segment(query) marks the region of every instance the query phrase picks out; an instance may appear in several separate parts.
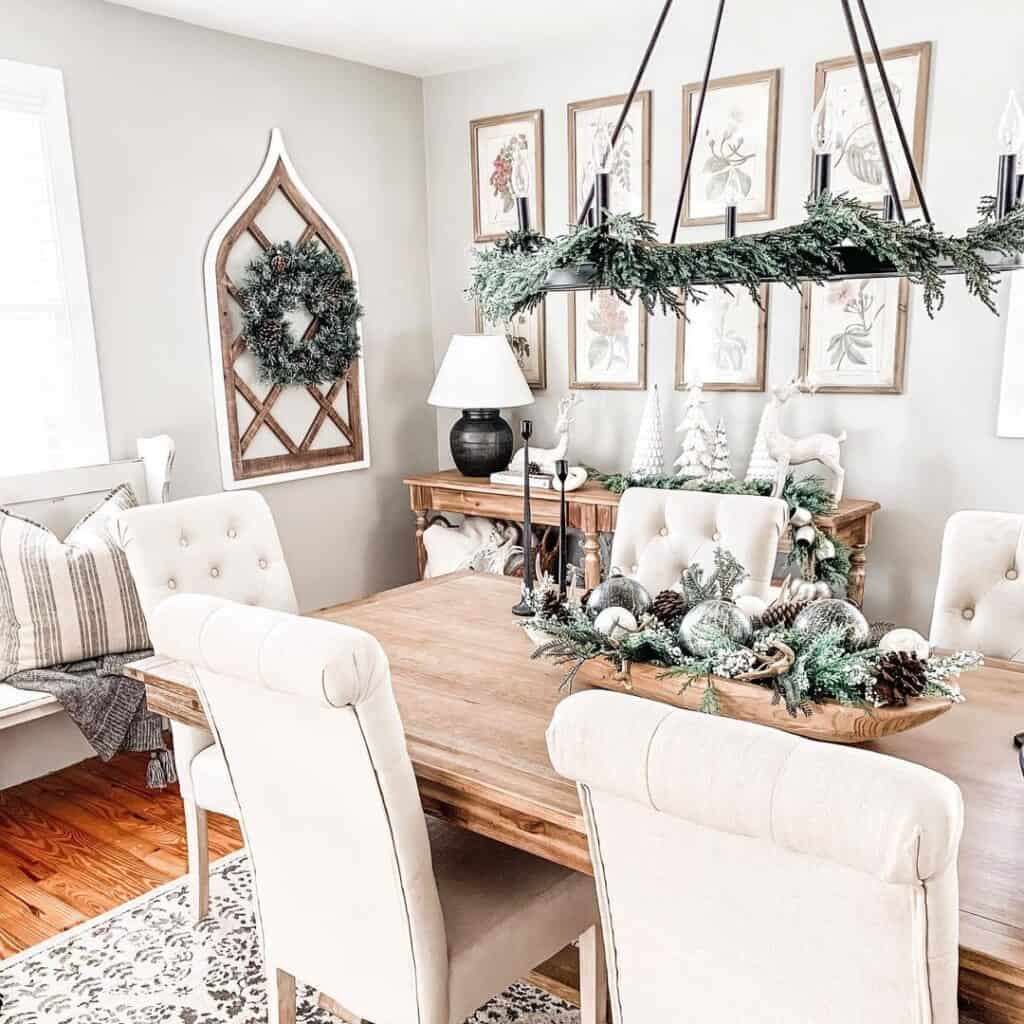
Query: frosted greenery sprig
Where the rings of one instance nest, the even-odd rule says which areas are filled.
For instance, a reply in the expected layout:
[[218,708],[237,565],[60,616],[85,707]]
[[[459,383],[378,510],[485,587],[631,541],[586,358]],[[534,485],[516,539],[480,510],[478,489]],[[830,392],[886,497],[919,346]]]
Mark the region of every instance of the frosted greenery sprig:
[[920,285],[929,317],[943,305],[945,278],[942,270],[951,266],[963,275],[967,290],[993,311],[997,274],[984,260],[988,252],[1011,258],[1024,252],[1024,207],[1018,205],[1004,218],[995,218],[982,201],[982,219],[962,236],[947,235],[919,220],[906,224],[884,220],[866,205],[848,196],[826,194],[806,202],[804,222],[767,232],[702,243],[673,245],[657,242],[655,225],[635,215],[615,215],[600,227],[578,227],[552,240],[533,233],[513,236],[491,248],[477,251],[471,271],[470,296],[479,302],[485,321],[500,323],[537,305],[545,297],[545,280],[551,271],[589,264],[594,270],[592,291],[608,290],[627,303],[637,298],[649,313],[662,312],[683,316],[685,302],[702,302],[709,287],[746,289],[758,304],[760,285],[769,280],[796,289],[806,281],[822,283],[841,269],[840,246],[851,245],[894,267],[896,274]]

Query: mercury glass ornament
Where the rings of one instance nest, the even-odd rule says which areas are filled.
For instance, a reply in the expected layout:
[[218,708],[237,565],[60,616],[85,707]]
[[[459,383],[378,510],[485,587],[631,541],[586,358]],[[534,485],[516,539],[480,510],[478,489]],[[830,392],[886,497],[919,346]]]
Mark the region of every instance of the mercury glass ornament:
[[605,609],[614,607],[627,609],[638,620],[651,609],[652,601],[651,595],[638,581],[622,575],[620,570],[612,569],[607,579],[593,589],[586,603],[586,612],[594,619]]
[[753,629],[750,617],[734,603],[717,599],[711,599],[699,603],[684,616],[679,628],[679,638],[690,653],[699,657],[705,657],[711,654],[718,645],[722,636],[740,645],[748,645],[752,639]]
[[843,627],[847,632],[847,642],[850,647],[855,647],[867,641],[870,633],[870,626],[863,614],[852,604],[841,599],[832,598],[815,601],[802,610],[797,616],[793,624],[794,629],[816,634],[833,627]]

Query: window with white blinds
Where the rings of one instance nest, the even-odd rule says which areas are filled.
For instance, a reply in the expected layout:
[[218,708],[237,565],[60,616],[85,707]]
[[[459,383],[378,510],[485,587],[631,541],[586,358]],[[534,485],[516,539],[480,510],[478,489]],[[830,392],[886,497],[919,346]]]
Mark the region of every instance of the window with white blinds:
[[109,456],[99,380],[90,300],[62,76],[59,70],[0,60],[0,383],[0,476],[108,462]]

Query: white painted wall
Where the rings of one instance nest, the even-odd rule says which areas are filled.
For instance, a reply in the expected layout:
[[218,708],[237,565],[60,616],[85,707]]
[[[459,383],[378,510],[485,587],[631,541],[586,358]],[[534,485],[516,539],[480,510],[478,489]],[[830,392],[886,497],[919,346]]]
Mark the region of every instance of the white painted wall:
[[288,48],[255,42],[92,0],[0,0],[0,58],[53,66],[63,70],[83,223],[111,457],[133,456],[136,436],[168,432],[178,449],[172,494],[173,498],[221,490],[202,279],[202,255],[211,230],[255,175],[265,155],[270,128],[279,126],[301,176],[352,242],[360,270],[372,469],[262,487],[274,511],[303,609],[319,607],[408,581],[416,574],[413,532],[402,475],[436,468],[435,417],[423,402],[433,377],[429,322],[422,89],[419,79]]
[[[954,510],[971,507],[1024,510],[1024,485],[1017,467],[1022,443],[994,436],[1004,325],[951,280],[945,310],[929,322],[916,289],[912,291],[905,394],[901,396],[816,396],[786,410],[791,431],[846,428],[847,494],[881,501],[869,566],[866,605],[870,616],[928,627],[943,523]],[[547,231],[556,234],[568,220],[566,104],[626,90],[640,55],[635,45],[623,52],[610,39],[606,51],[580,47],[557,60],[548,59],[427,79],[424,86],[429,200],[431,289],[435,359],[439,360],[452,333],[473,330],[473,308],[463,300],[472,230],[468,121],[473,118],[539,107],[545,112]],[[906,0],[899,4],[871,4],[882,46],[932,40],[934,49],[924,181],[933,215],[942,229],[959,231],[971,224],[977,197],[995,187],[994,130],[1009,87],[1024,88],[1024,22],[1016,5],[1003,0],[981,0],[970,5],[930,0]],[[729,0],[714,75],[719,76],[782,67],[777,225],[798,221],[809,180],[809,127],[815,62],[850,52],[838,4]],[[681,86],[701,77],[714,4],[683,5],[672,14],[644,84],[653,91],[653,214],[667,237],[676,194],[681,156]],[[644,401],[643,392],[586,392],[573,439],[573,458],[609,469],[627,468]],[[567,386],[567,298],[554,295],[547,300],[548,388],[531,410],[540,444],[554,420],[554,405]],[[797,368],[800,298],[777,287],[770,302],[768,381],[784,379]],[[658,317],[650,324],[648,382],[661,384],[673,460],[678,450],[671,431],[679,421],[684,397],[673,389],[675,322]],[[742,473],[765,397],[757,394],[713,394],[709,411],[727,420],[737,470]],[[450,465],[446,435],[453,418],[443,411],[439,417],[438,452],[442,465]],[[686,229],[683,240],[712,237],[717,229]]]

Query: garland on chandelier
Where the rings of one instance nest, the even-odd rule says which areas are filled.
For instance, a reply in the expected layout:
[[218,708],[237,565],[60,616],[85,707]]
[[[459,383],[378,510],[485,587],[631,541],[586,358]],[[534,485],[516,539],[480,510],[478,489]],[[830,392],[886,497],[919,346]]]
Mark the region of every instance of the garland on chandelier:
[[[716,481],[682,475],[605,474],[588,466],[588,477],[601,483],[616,495],[631,487],[700,491],[712,493],[760,496],[771,496],[773,481],[761,479],[749,481],[732,480]],[[786,564],[797,566],[803,579],[824,582],[835,590],[845,590],[849,582],[851,564],[849,547],[837,537],[829,537],[812,522],[816,539],[812,544],[792,542]],[[782,495],[788,506],[790,515],[798,508],[806,509],[814,517],[832,515],[837,509],[834,497],[822,478],[814,476],[796,480],[791,473],[786,480]],[[830,557],[823,557],[827,542],[831,542],[834,552]]]
[[781,641],[795,655],[789,669],[774,678],[743,680],[774,690],[774,699],[784,703],[791,716],[812,714],[815,706],[829,699],[843,704],[872,707],[903,706],[916,697],[939,697],[959,704],[964,698],[954,680],[962,673],[983,663],[982,656],[975,651],[958,651],[948,656],[919,657],[883,651],[877,646],[879,635],[892,626],[885,622],[872,627],[869,640],[861,645],[852,640],[849,631],[838,625],[816,631],[771,622],[772,615],[756,622],[749,645],[740,644],[721,631],[715,634],[710,652],[697,656],[687,650],[680,636],[679,623],[687,605],[685,597],[671,616],[660,616],[653,611],[641,617],[637,629],[611,636],[599,630],[580,602],[550,600],[551,585],[535,590],[532,602],[536,615],[523,627],[548,637],[531,653],[533,659],[547,658],[568,670],[562,685],[570,690],[580,668],[589,661],[602,658],[621,671],[629,664],[646,663],[665,669],[662,678],[679,677],[681,692],[698,679],[706,682],[700,711],[718,713],[719,701],[714,678],[734,679],[748,674],[761,656],[771,653]]
[[[334,252],[313,241],[296,248],[289,242],[273,245],[247,267],[241,290],[243,318],[243,341],[258,362],[261,379],[277,385],[316,385],[334,381],[345,376],[352,362],[359,354],[358,320],[363,314],[355,286],[342,259]],[[295,337],[285,316],[301,306],[317,324],[308,342]]]
[[775,281],[796,289],[805,281],[820,283],[841,270],[840,247],[849,244],[894,267],[897,274],[923,287],[924,304],[930,316],[943,305],[943,266],[951,265],[963,274],[967,289],[993,311],[997,272],[987,265],[983,255],[994,252],[1007,259],[1024,252],[1024,206],[1018,205],[1004,218],[995,218],[992,199],[982,200],[980,222],[961,236],[946,235],[920,220],[905,224],[880,219],[869,207],[848,196],[825,194],[806,203],[807,218],[801,223],[769,232],[704,243],[673,245],[657,242],[654,224],[634,215],[613,215],[600,227],[581,227],[552,240],[533,232],[511,232],[492,248],[477,250],[469,294],[479,302],[485,321],[500,323],[537,305],[545,296],[545,281],[550,271],[592,263],[595,270],[592,290],[609,290],[626,303],[637,297],[650,314],[659,309],[682,316],[684,301],[702,302],[707,287],[743,287],[759,303],[758,288],[766,281]]

